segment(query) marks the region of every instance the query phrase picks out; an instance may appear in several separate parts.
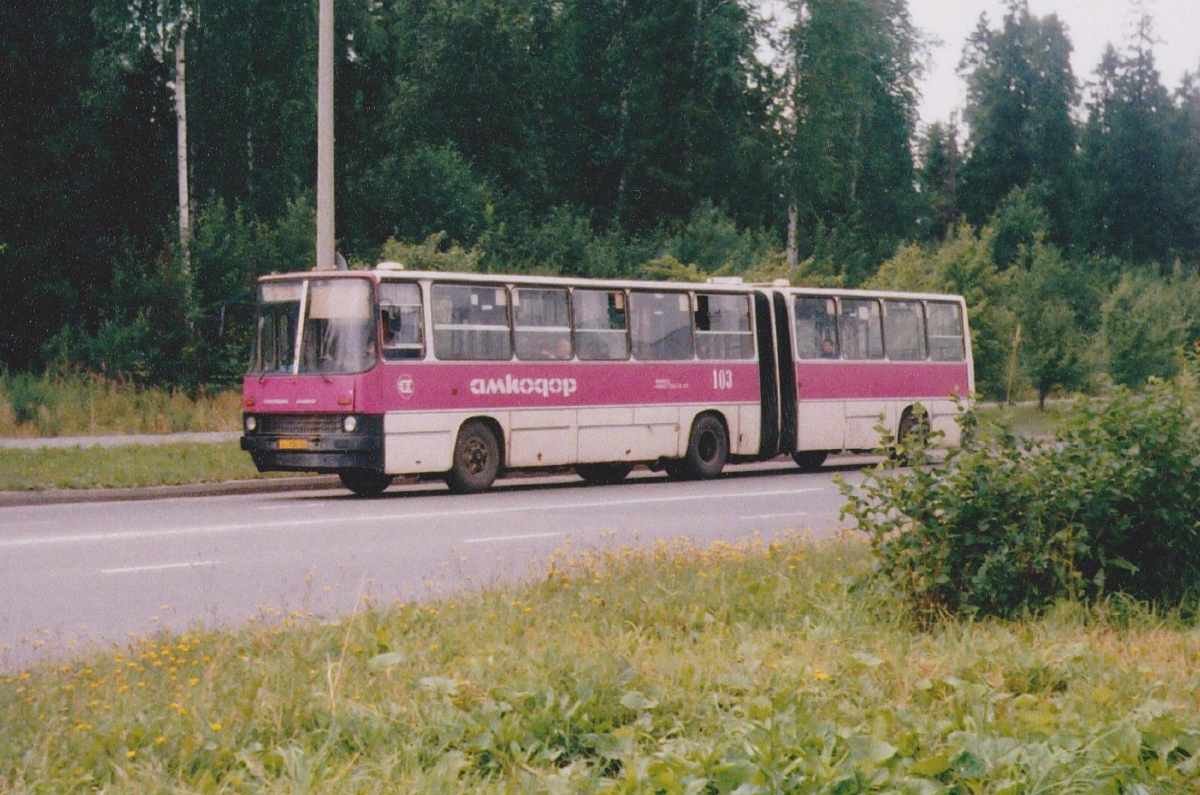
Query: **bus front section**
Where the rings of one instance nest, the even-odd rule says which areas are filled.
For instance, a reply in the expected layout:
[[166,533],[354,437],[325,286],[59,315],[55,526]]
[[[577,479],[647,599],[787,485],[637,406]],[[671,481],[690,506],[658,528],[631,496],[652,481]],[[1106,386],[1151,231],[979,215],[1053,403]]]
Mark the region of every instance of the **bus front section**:
[[341,274],[265,278],[259,283],[255,335],[250,364],[243,382],[243,422],[242,449],[249,452],[258,470],[338,474],[349,488],[358,493],[378,493],[392,480],[383,473],[383,415],[362,413],[366,375],[377,363],[375,287],[371,278]]

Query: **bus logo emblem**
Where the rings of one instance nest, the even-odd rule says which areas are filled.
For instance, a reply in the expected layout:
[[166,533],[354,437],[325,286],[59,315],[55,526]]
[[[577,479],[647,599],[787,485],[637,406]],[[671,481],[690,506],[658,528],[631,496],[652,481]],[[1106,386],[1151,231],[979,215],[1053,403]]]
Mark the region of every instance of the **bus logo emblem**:
[[410,375],[404,374],[399,377],[396,384],[398,392],[401,398],[407,400],[413,397],[415,390],[414,380]]

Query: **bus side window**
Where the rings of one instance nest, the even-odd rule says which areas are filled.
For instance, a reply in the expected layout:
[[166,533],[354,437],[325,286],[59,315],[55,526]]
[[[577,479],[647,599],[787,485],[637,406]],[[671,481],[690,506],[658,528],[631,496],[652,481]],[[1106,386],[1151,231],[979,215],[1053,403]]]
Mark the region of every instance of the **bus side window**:
[[836,303],[832,298],[809,296],[796,296],[794,305],[795,331],[798,359],[836,359],[839,355]]
[[754,357],[754,340],[751,328],[749,297],[742,295],[696,294],[695,320],[697,357],[703,360],[742,360]]
[[435,354],[439,359],[456,360],[507,360],[511,358],[511,339],[507,290],[504,286],[481,285],[435,284],[432,288],[432,299],[435,310],[433,337]]
[[422,359],[424,355],[423,315],[419,285],[414,283],[382,282],[379,286],[380,311],[383,334],[383,356],[385,360]]
[[884,355],[883,348],[881,314],[879,302],[872,299],[842,299],[839,327],[841,337],[843,358],[854,360],[867,360],[882,359]]
[[926,359],[926,346],[925,323],[922,303],[918,301],[906,301],[886,300],[884,304],[884,333],[887,356],[892,361],[913,361]]
[[626,295],[620,290],[575,289],[572,295],[572,303],[576,345],[578,358],[585,361],[607,361],[624,360],[629,357],[629,341],[627,329]]
[[961,361],[965,360],[964,331],[960,305],[954,303],[930,301],[927,306],[928,318],[928,341],[930,358],[935,361]]
[[635,359],[647,361],[675,361],[695,358],[692,331],[691,297],[687,292],[654,292],[632,291],[630,297],[631,330],[633,355]]
[[514,344],[517,358],[523,360],[569,360],[573,356],[568,307],[568,294],[566,289],[543,289],[522,288],[514,290],[513,300],[514,320]]

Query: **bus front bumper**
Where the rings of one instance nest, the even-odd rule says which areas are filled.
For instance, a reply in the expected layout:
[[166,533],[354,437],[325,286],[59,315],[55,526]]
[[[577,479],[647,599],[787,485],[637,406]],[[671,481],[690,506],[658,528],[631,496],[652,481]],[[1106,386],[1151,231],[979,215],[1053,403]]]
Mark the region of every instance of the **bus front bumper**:
[[356,433],[330,433],[299,435],[285,435],[257,432],[244,432],[240,440],[241,449],[249,453],[259,472],[275,471],[333,473],[349,469],[363,469],[382,472],[384,455],[381,417],[379,423],[363,422]]

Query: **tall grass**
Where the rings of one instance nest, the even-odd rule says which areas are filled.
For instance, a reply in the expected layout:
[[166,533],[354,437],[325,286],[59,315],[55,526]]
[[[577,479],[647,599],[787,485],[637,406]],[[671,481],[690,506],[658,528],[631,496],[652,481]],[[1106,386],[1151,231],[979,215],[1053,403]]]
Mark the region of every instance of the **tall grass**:
[[637,793],[1167,793],[1195,791],[1200,782],[1200,632],[1185,621],[1121,603],[1090,610],[1065,605],[1034,622],[950,622],[924,632],[860,585],[871,564],[865,543],[846,540],[817,547],[795,540],[700,549],[685,542],[639,550],[556,553],[536,580],[438,601],[384,605],[366,595],[355,613],[332,621],[309,615],[269,616],[240,631],[159,635],[112,652],[9,674],[0,680],[0,792]]
[[29,373],[11,373],[0,371],[0,437],[33,437],[198,431],[230,431],[239,429],[240,394],[235,390],[192,397],[179,390],[168,391],[140,388],[92,374],[64,373],[36,376]]

